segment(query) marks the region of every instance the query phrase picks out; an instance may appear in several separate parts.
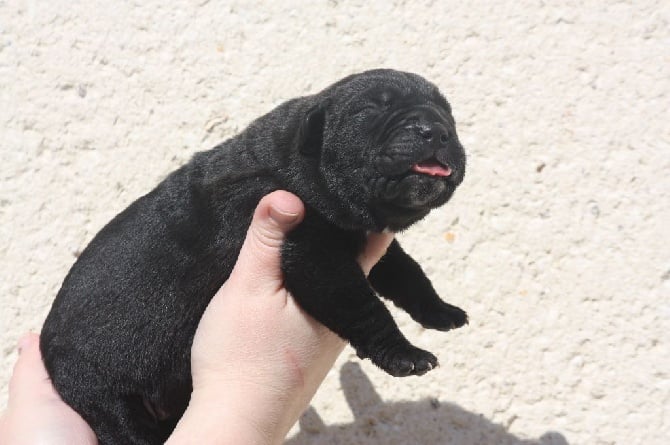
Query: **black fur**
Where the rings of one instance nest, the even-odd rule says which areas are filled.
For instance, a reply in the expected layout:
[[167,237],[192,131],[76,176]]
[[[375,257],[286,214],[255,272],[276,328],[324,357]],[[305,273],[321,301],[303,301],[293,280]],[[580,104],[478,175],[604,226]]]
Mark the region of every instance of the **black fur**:
[[[446,330],[464,325],[468,318],[462,310],[441,301],[419,266],[394,242],[367,280],[356,263],[368,231],[403,230],[425,216],[432,209],[447,202],[465,172],[465,155],[457,137],[449,105],[436,87],[417,75],[389,70],[375,70],[345,78],[317,94],[288,101],[252,123],[245,131],[211,150],[196,154],[190,162],[172,173],[151,192],[137,200],[100,231],[83,252],[67,276],[42,329],[41,348],[47,370],[60,394],[93,428],[102,444],[158,444],[166,439],[187,406],[191,390],[190,349],[195,329],[210,299],[229,276],[258,201],[268,193],[281,188],[297,194],[307,206],[305,220],[288,237],[282,248],[282,266],[286,287],[308,313],[349,342],[359,353],[393,376],[420,375],[438,365],[435,356],[408,343],[374,290],[400,306],[425,327]],[[450,170],[450,175],[432,176],[411,169],[424,161]]]

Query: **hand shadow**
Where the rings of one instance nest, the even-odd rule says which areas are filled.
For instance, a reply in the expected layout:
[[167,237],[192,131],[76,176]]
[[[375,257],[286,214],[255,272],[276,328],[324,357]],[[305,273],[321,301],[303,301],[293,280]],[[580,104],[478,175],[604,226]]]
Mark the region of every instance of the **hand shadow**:
[[327,426],[311,406],[300,419],[300,431],[292,438],[286,441],[284,445],[354,444],[359,445],[404,445],[413,444],[430,445],[434,444],[447,445],[569,445],[567,441],[559,432],[547,432],[538,439],[532,440],[521,439],[509,433],[503,425],[495,424],[478,414],[467,411],[454,404],[440,402],[436,399],[426,399],[418,401],[394,402],[385,403],[376,392],[370,381],[358,364],[349,362],[342,366],[341,381],[345,397],[354,415],[354,421],[348,424]]

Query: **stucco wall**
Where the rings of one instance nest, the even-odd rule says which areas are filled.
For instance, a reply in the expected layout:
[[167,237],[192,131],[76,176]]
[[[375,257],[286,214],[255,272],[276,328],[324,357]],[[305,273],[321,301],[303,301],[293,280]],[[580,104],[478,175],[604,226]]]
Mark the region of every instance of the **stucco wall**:
[[670,437],[670,230],[670,101],[670,4],[666,1],[590,1],[567,2],[513,1],[314,1],[252,2],[182,1],[0,0],[0,407],[4,405],[17,339],[26,330],[38,330],[74,257],[103,224],[196,151],[210,148],[283,100],[316,91],[348,73],[381,66],[418,72],[438,84],[450,99],[469,158],[469,171],[454,200],[401,237],[407,249],[422,263],[443,296],[470,312],[470,326],[449,334],[425,331],[396,310],[401,329],[417,344],[437,353],[443,366],[421,378],[393,379],[346,351],[324,384],[291,444],[528,444],[665,444]]

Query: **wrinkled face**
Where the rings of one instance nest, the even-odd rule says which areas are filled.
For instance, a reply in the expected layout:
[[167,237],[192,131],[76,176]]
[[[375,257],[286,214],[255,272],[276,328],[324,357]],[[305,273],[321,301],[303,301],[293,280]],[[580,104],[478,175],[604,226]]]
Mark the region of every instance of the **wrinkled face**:
[[[363,193],[376,218],[392,230],[402,230],[423,217],[431,210],[447,202],[464,177],[466,157],[455,130],[455,125],[449,105],[437,88],[418,76],[394,71],[382,71],[380,75],[359,79],[356,93],[345,102],[334,104],[339,110],[337,122],[331,122],[324,148],[330,163],[338,166],[339,174],[345,175],[348,167],[352,173],[351,180],[358,182],[358,188]],[[365,166],[357,169],[356,164]]]

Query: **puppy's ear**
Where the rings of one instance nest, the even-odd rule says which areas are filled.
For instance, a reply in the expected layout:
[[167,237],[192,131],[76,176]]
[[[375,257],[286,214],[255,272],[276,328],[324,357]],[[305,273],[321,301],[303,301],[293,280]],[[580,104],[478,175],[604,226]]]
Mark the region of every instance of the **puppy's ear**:
[[323,141],[323,133],[326,116],[326,110],[331,102],[330,98],[325,100],[310,108],[307,112],[300,127],[298,137],[298,149],[303,155],[310,156],[317,155],[321,149]]

